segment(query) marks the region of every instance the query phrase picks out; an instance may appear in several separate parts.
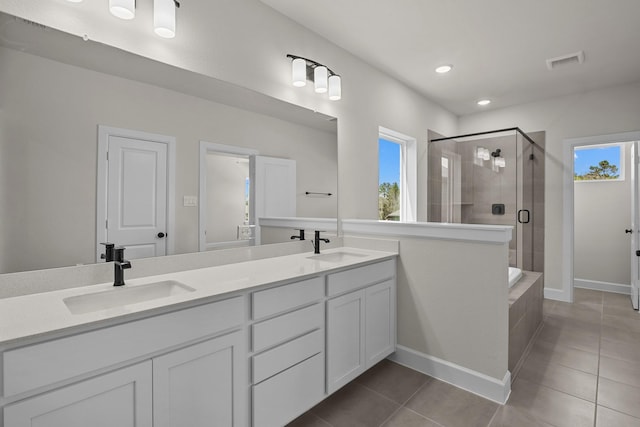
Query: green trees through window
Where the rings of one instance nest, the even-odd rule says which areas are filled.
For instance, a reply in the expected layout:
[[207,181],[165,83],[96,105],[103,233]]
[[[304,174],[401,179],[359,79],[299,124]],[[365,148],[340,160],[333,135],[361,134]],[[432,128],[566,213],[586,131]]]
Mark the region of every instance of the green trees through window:
[[589,166],[589,171],[581,175],[574,173],[574,180],[578,181],[583,180],[597,180],[618,179],[620,176],[618,172],[618,166],[610,164],[607,160],[603,160],[598,163],[598,166]]
[[400,214],[399,210],[400,208],[399,202],[400,196],[400,189],[397,182],[393,183],[385,182],[379,185],[379,220],[392,220],[399,221]]
[[396,221],[400,221],[400,181],[401,159],[401,144],[381,138],[379,138],[379,211],[378,220]]
[[622,179],[621,173],[623,146],[620,144],[607,144],[605,145],[580,147],[574,148],[574,181],[616,180]]

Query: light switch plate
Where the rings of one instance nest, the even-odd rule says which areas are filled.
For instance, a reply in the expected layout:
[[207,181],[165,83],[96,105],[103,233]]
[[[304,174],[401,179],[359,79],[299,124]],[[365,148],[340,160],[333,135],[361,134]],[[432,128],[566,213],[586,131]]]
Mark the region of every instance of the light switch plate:
[[183,199],[183,206],[186,207],[197,207],[198,205],[198,200],[197,196],[184,196]]
[[237,228],[237,239],[240,240],[252,240],[254,237],[254,230],[255,226],[253,225],[239,225]]

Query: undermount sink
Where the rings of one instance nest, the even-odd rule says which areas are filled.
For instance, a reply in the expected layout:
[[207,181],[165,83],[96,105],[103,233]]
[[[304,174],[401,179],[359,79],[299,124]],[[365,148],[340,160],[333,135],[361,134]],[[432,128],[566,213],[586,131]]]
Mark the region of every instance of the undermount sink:
[[351,260],[364,257],[368,255],[353,252],[339,251],[341,252],[336,252],[314,255],[307,258],[311,259],[321,261],[337,263]]
[[164,298],[194,291],[194,289],[177,281],[171,280],[168,280],[136,286],[129,286],[117,287],[104,291],[70,297],[63,299],[64,303],[72,314],[81,314],[104,310],[152,300]]

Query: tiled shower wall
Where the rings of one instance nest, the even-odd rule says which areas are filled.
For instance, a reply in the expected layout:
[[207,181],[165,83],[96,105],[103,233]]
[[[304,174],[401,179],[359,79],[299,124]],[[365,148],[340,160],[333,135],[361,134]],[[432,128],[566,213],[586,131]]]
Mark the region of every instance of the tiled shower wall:
[[[428,221],[442,222],[442,170],[441,159],[443,154],[454,153],[459,156],[459,161],[461,184],[460,195],[454,206],[454,222],[475,224],[510,225],[516,227],[518,208],[516,201],[519,196],[523,199],[522,208],[531,211],[530,226],[522,228],[522,232],[518,233],[514,229],[514,237],[510,244],[510,264],[516,266],[517,250],[522,251],[523,262],[521,266],[524,270],[544,271],[544,148],[545,132],[535,132],[528,134],[537,144],[531,144],[519,135],[498,136],[460,142],[454,140],[430,142],[429,149],[429,166]],[[490,161],[485,161],[480,165],[473,162],[477,146],[488,148],[492,152],[499,148],[506,161],[506,166],[497,172],[492,170]],[[505,204],[505,211],[503,215],[492,214],[492,204]],[[528,193],[517,192],[517,174],[521,175],[523,188],[528,188]],[[523,152],[518,160],[517,137],[522,140]],[[441,137],[435,133],[430,132],[430,139]],[[522,170],[517,169],[516,164],[523,164]]]
[[543,277],[541,273],[524,271],[521,280],[509,290],[509,345],[508,368],[511,373],[513,379],[517,373],[516,369],[523,356],[528,345],[531,341],[542,322],[543,316],[542,310],[543,296]]

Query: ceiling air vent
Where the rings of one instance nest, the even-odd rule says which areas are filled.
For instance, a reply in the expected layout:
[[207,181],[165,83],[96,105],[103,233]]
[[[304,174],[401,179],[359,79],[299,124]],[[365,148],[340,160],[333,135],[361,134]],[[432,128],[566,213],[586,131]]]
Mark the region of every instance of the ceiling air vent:
[[583,50],[578,52],[552,58],[546,60],[547,67],[550,71],[558,67],[571,64],[582,64],[584,61],[584,54]]

